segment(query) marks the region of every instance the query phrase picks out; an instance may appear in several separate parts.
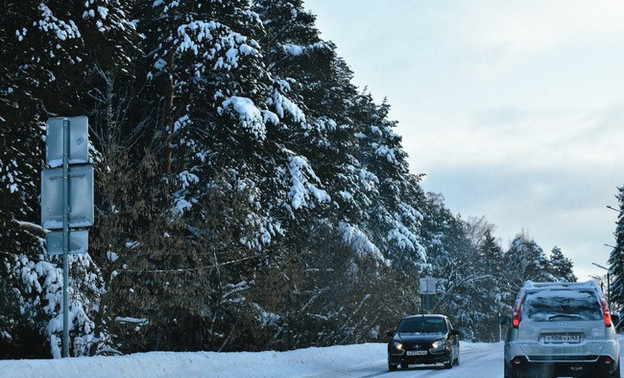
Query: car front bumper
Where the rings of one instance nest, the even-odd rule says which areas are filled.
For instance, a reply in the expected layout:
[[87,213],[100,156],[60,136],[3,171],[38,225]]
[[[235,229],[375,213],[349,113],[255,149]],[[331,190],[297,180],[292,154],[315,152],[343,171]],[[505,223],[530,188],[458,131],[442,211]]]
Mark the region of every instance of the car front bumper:
[[444,350],[439,352],[433,353],[428,350],[426,355],[415,355],[411,356],[405,351],[401,351],[401,353],[395,352],[388,352],[388,363],[393,365],[404,364],[430,364],[443,363],[447,364],[452,362],[451,352],[447,350]]

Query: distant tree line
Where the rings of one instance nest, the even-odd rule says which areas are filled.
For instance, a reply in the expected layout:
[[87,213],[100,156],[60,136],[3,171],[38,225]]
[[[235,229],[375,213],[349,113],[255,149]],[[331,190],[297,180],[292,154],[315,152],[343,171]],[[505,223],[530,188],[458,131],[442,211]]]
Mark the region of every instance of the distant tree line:
[[219,351],[282,349],[384,340],[384,335],[402,316],[423,311],[418,291],[419,277],[439,277],[439,292],[432,301],[432,310],[450,315],[467,338],[490,342],[497,338],[496,316],[512,303],[511,295],[524,280],[574,280],[571,263],[557,247],[548,256],[528,235],[518,234],[507,251],[492,235],[494,228],[483,219],[464,219],[445,208],[443,196],[424,192],[419,184],[423,176],[410,173],[395,121],[388,119],[389,103],[375,104],[370,93],[354,87],[350,67],[337,54],[334,43],[320,39],[313,15],[304,9],[302,0],[186,0],[93,0],[66,2],[5,0],[0,6],[0,279],[0,358],[59,357],[61,338],[61,259],[45,255],[45,231],[39,225],[40,174],[45,165],[45,120],[55,116],[88,115],[92,159],[95,169],[95,225],[90,229],[89,254],[70,256],[71,355],[121,354],[157,350],[184,351],[210,350]]

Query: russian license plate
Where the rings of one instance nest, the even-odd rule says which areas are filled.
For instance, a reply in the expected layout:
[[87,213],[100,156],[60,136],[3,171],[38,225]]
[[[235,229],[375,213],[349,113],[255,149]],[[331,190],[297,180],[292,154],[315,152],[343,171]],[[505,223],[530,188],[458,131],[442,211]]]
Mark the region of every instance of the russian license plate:
[[418,356],[427,355],[427,351],[407,351],[407,356]]
[[580,343],[580,334],[548,334],[543,336],[544,343],[555,344],[576,344]]

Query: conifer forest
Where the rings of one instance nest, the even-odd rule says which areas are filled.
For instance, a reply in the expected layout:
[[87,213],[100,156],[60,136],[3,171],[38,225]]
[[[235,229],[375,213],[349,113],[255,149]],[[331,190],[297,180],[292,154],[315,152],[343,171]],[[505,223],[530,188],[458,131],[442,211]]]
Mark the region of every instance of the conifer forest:
[[437,277],[438,294],[430,296],[427,311],[447,314],[466,340],[499,341],[498,315],[508,311],[523,280],[575,280],[571,262],[559,247],[543,248],[522,231],[506,246],[493,235],[495,226],[483,218],[463,217],[447,208],[442,194],[425,192],[421,186],[422,175],[411,172],[388,102],[376,103],[369,92],[352,84],[353,73],[331,41],[323,40],[303,0],[122,0],[38,1],[1,0],[0,11],[0,358],[60,358],[62,323],[62,257],[46,254],[45,231],[40,224],[41,171],[45,168],[46,120],[52,117],[86,115],[89,123],[89,158],[94,167],[95,224],[89,230],[89,252],[69,257],[70,355],[75,356],[112,355],[151,351],[259,351],[386,341],[386,334],[405,315],[426,311],[418,287],[420,278]]

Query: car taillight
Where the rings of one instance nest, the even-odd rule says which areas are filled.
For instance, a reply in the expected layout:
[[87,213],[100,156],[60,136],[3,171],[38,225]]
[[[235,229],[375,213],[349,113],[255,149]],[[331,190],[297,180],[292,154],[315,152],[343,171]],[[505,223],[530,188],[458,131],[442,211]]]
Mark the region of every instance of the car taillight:
[[518,295],[518,296],[516,300],[516,306],[513,313],[512,323],[512,327],[517,329],[520,323],[522,307],[525,299],[525,291],[521,290]]
[[605,326],[609,328],[612,324],[612,322],[608,305],[607,301],[603,298],[601,298],[601,302],[604,320]]

